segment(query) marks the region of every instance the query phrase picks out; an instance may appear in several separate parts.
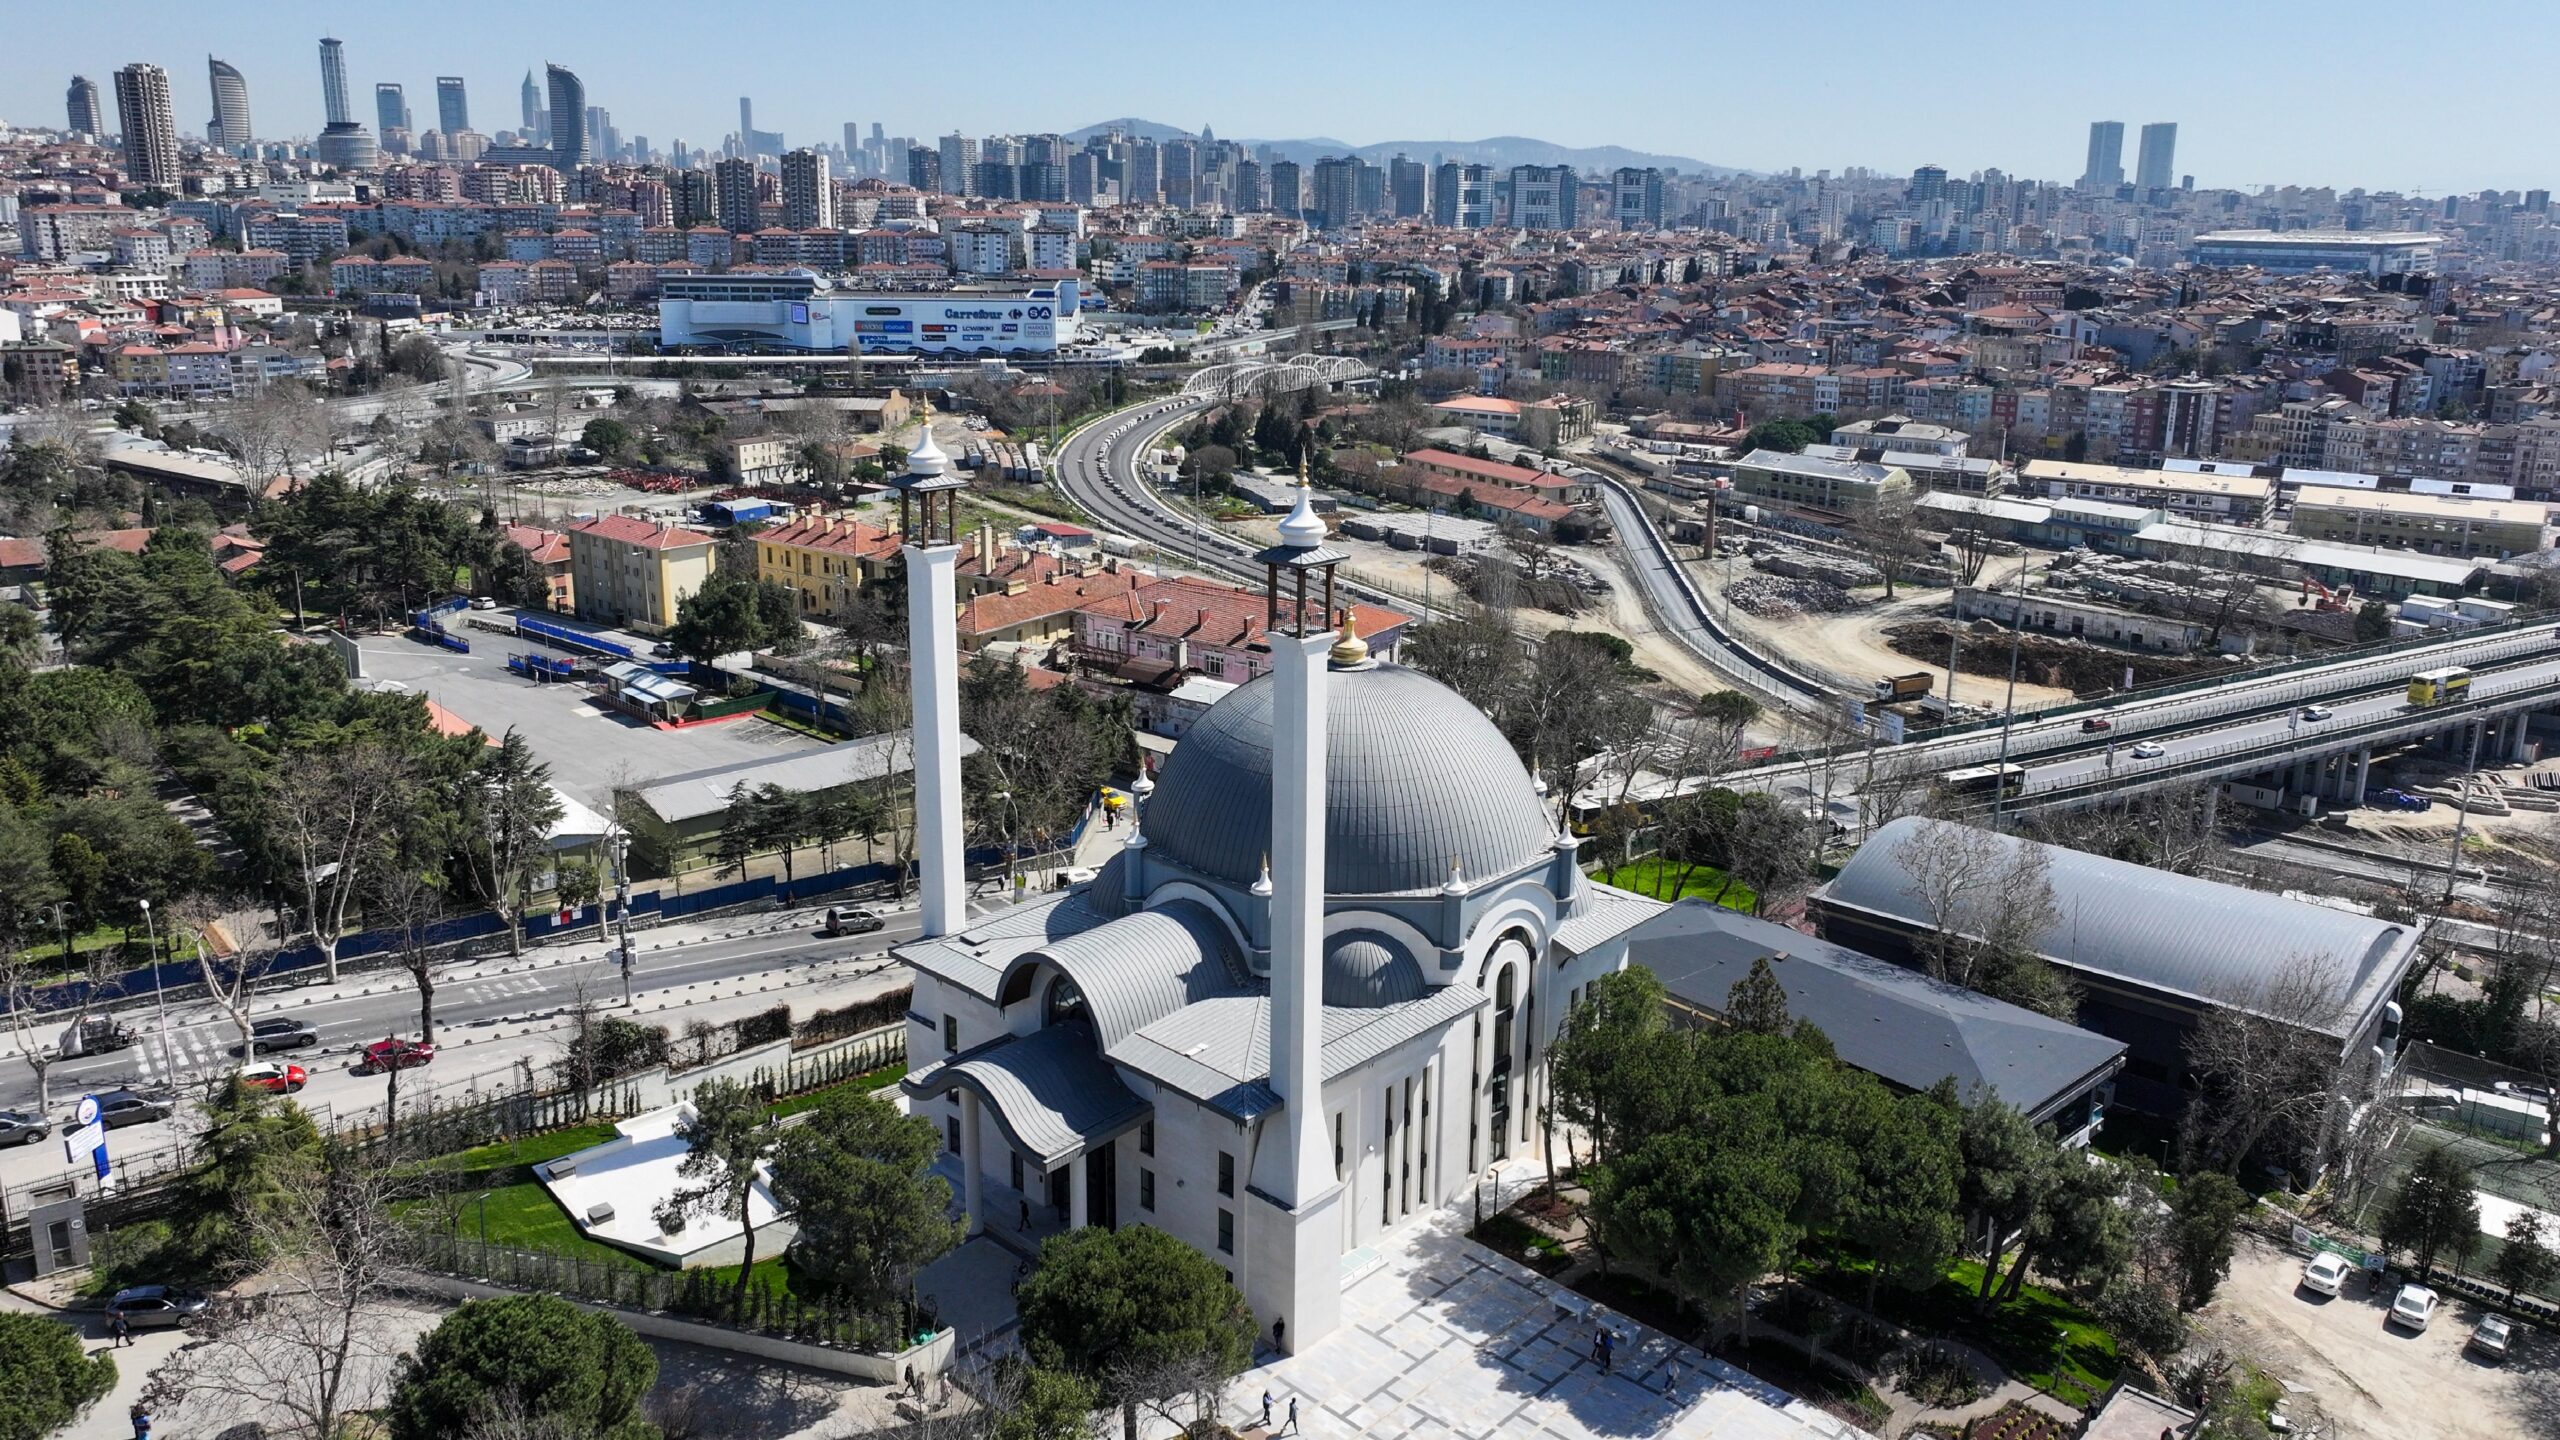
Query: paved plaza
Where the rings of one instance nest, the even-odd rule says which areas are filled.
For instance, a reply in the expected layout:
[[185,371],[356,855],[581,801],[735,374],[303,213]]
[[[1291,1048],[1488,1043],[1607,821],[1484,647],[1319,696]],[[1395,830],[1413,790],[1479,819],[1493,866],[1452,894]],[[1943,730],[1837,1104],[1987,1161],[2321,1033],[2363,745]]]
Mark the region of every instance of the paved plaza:
[[[1349,1257],[1362,1271],[1345,1292],[1342,1328],[1308,1351],[1249,1370],[1230,1393],[1228,1416],[1260,1423],[1260,1397],[1266,1389],[1276,1398],[1274,1432],[1284,1430],[1288,1398],[1299,1397],[1299,1434],[1369,1440],[1455,1440],[1459,1437],[1544,1437],[1571,1440],[1642,1436],[1714,1437],[1718,1440],[1862,1440],[1866,1433],[1745,1373],[1612,1311],[1605,1320],[1619,1338],[1612,1373],[1604,1375],[1591,1353],[1596,1322],[1578,1296],[1464,1238],[1461,1210],[1445,1210],[1373,1254]],[[1506,1177],[1509,1196],[1531,1179],[1525,1168]],[[1559,1308],[1560,1294],[1577,1309]]]

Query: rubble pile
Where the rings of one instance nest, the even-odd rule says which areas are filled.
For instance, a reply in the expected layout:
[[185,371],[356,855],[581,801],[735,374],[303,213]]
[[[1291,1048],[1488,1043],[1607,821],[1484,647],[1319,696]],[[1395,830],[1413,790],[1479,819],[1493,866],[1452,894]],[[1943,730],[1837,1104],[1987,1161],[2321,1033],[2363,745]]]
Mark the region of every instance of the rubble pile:
[[1821,580],[1766,574],[1757,574],[1740,578],[1722,588],[1728,603],[1750,614],[1768,619],[1807,613],[1837,613],[1856,608],[1861,603],[1840,586]]
[[2078,594],[2131,609],[2175,613],[2195,601],[2199,591],[2210,591],[2229,584],[2227,573],[2178,561],[2153,560],[2088,551],[2068,551],[2053,560],[2042,582],[2055,591]]
[[1817,582],[1843,590],[1882,584],[1882,572],[1865,563],[1799,550],[1767,549],[1752,554],[1752,567],[1770,575]]

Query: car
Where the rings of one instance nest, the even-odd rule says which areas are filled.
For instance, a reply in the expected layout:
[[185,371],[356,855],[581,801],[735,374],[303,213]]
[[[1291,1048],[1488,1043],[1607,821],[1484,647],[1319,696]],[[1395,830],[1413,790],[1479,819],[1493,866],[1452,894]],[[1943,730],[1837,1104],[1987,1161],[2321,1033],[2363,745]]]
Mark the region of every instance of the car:
[[2426,1286],[2411,1283],[2403,1285],[2394,1297],[2386,1323],[2395,1323],[2413,1331],[2425,1331],[2440,1303],[2439,1294]]
[[2475,1328],[2468,1342],[2469,1347],[2491,1358],[2502,1360],[2509,1356],[2512,1339],[2512,1326],[2505,1317],[2493,1314],[2483,1318]]
[[235,1075],[245,1085],[275,1093],[298,1093],[307,1082],[307,1072],[303,1066],[275,1061],[262,1061],[243,1066]]
[[884,929],[886,921],[874,911],[857,907],[831,908],[825,914],[820,933],[830,936],[865,933]]
[[2316,704],[2303,706],[2299,713],[2301,720],[2310,722],[2323,721],[2332,718],[2333,712],[2329,707]]
[[2303,1271],[2300,1282],[2303,1288],[2334,1297],[2341,1294],[2347,1278],[2354,1273],[2355,1267],[2343,1257],[2333,1252],[2323,1251],[2312,1258]]
[[471,599],[470,608],[477,611],[492,611],[498,608],[498,602],[494,597],[486,596],[478,596]]
[[110,1130],[165,1119],[176,1111],[175,1097],[164,1094],[146,1094],[129,1088],[97,1093],[98,1119],[103,1128]]
[[2550,1087],[2535,1083],[2507,1081],[2494,1082],[2494,1091],[2499,1094],[2548,1106],[2554,1101],[2554,1092]]
[[2138,760],[2158,759],[2165,755],[2165,748],[2156,742],[2144,741],[2135,744],[2131,749],[2132,757]]
[[394,1037],[388,1037],[367,1046],[363,1052],[365,1068],[376,1071],[413,1067],[430,1063],[434,1056],[436,1048],[430,1043]]
[[2100,733],[2110,731],[2114,728],[2111,720],[2101,717],[2092,716],[2083,719],[2079,729],[2084,733]]
[[316,1030],[306,1022],[284,1018],[272,1018],[255,1022],[251,1030],[250,1049],[253,1054],[262,1054],[268,1051],[294,1049],[317,1045],[319,1040]]
[[178,1327],[203,1314],[209,1305],[206,1296],[164,1285],[143,1285],[120,1290],[108,1303],[104,1312],[111,1321],[119,1317],[132,1329]]
[[40,1117],[23,1111],[0,1110],[0,1145],[19,1145],[32,1144],[51,1133],[51,1125]]

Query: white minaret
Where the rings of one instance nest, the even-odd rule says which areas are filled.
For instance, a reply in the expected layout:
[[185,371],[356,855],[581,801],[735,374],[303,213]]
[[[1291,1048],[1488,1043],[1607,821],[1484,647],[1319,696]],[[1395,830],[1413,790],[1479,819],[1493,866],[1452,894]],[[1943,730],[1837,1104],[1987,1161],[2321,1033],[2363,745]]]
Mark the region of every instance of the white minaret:
[[1258,1150],[1246,1293],[1265,1332],[1291,1353],[1330,1332],[1339,1322],[1342,1187],[1335,1173],[1322,1093],[1322,959],[1325,886],[1327,699],[1333,566],[1343,557],[1325,546],[1327,533],[1302,479],[1298,504],[1280,526],[1280,544],[1260,555],[1268,570],[1268,642],[1273,661],[1270,959],[1270,1043],[1273,1089],[1285,1105]]
[[965,926],[963,837],[960,790],[961,748],[958,690],[956,499],[966,480],[952,474],[949,458],[932,437],[930,409],[926,411],[922,437],[909,453],[906,472],[898,481],[906,568],[917,844],[920,877],[921,933],[925,939],[954,933]]

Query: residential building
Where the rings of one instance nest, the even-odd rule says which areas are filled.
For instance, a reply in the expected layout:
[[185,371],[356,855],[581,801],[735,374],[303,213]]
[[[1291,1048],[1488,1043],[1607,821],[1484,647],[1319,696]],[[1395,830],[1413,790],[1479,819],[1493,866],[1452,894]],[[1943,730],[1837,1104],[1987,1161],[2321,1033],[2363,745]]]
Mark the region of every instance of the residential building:
[[805,471],[799,459],[797,440],[785,435],[723,437],[721,443],[727,455],[729,473],[735,484],[751,487],[794,484],[804,477]]
[[539,527],[511,524],[506,527],[506,539],[525,550],[535,568],[543,575],[549,610],[566,614],[574,610],[575,587],[570,539],[563,533]]
[[835,228],[836,208],[828,156],[810,148],[790,151],[781,158],[782,224],[792,229]]
[[1569,230],[1578,228],[1579,177],[1571,166],[1514,166],[1510,173],[1510,224],[1516,228],[1532,230]]
[[1613,173],[1611,218],[1621,230],[1649,230],[1661,228],[1663,216],[1663,175],[1656,167],[1621,167]]
[[179,181],[180,161],[173,105],[167,73],[161,66],[137,62],[120,68],[113,77],[127,171],[135,182],[145,186],[170,187]]
[[680,602],[695,592],[712,574],[717,540],[709,535],[623,515],[604,515],[568,526],[572,591],[578,616],[601,623],[662,631],[675,623]]
[[713,167],[716,223],[725,230],[740,234],[752,233],[761,227],[756,168],[753,161],[742,156],[717,161]]
[[2322,487],[2303,488],[2294,503],[2290,525],[2294,533],[2309,539],[2413,550],[2435,555],[2500,558],[2538,552],[2547,545],[2544,505],[2454,496]]
[[1392,215],[1399,219],[1415,219],[1427,217],[1430,212],[1429,180],[1430,170],[1424,163],[1399,154],[1391,158],[1388,168],[1388,181]]
[[1446,162],[1440,166],[1433,185],[1433,223],[1445,228],[1480,229],[1491,224],[1492,181],[1489,166]]

